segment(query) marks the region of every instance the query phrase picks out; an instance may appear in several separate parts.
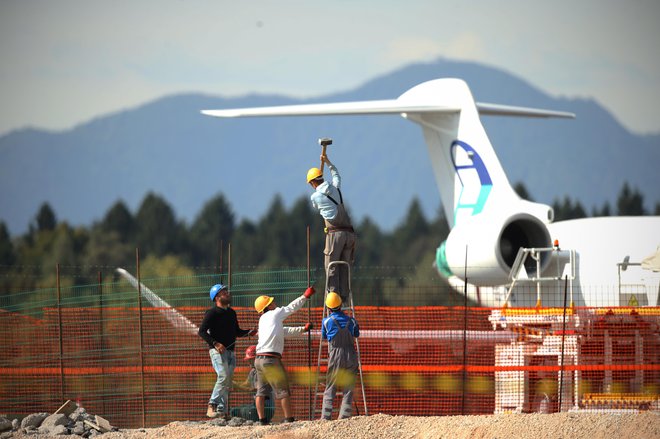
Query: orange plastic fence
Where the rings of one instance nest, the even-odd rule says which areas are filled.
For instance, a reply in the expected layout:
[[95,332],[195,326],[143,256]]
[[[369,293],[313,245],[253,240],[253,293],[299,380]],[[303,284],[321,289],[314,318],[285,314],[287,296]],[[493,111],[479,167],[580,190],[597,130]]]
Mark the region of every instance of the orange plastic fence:
[[[487,414],[514,411],[521,412],[619,408],[631,401],[629,408],[655,409],[660,391],[660,308],[576,309],[545,313],[537,309],[515,310],[451,307],[356,307],[356,317],[361,327],[360,345],[366,401],[369,413],[428,415]],[[119,427],[156,426],[175,420],[202,420],[215,378],[204,341],[190,328],[177,329],[167,318],[167,309],[127,307],[103,308],[65,308],[45,308],[40,319],[0,310],[0,412],[16,415],[55,410],[66,399],[76,400],[91,413],[100,414]],[[313,418],[319,331],[313,330],[310,344],[306,335],[287,340],[283,359],[293,385],[293,406],[297,419]],[[235,381],[244,380],[249,366],[242,359],[245,348],[256,340],[239,338],[235,346],[238,364]],[[287,324],[294,326],[311,320],[319,327],[321,308],[305,309],[291,316]],[[250,308],[236,307],[242,328],[256,327],[258,315]],[[201,322],[203,307],[182,307],[177,310],[195,324]],[[250,392],[234,391],[230,399],[233,406],[251,403]],[[363,397],[358,387],[356,402],[357,413],[363,414]],[[637,407],[635,402],[643,400],[645,405]],[[282,417],[278,406],[275,418]],[[625,401],[615,395],[626,395]]]

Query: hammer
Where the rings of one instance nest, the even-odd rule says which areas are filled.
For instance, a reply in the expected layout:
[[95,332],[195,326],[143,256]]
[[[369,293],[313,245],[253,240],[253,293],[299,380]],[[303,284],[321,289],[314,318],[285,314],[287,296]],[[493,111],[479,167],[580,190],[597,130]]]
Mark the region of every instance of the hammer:
[[[328,145],[332,145],[332,139],[330,138],[321,138],[317,141],[322,147],[322,156],[326,156],[326,148]],[[324,167],[324,162],[325,161],[321,160],[320,169],[322,175]]]

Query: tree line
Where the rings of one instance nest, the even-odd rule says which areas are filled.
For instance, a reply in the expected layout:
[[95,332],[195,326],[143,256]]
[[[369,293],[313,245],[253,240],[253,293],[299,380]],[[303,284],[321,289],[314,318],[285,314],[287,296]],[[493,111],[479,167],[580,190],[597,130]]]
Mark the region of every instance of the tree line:
[[[63,285],[92,284],[99,270],[123,266],[135,266],[135,248],[139,249],[143,273],[164,277],[227,269],[228,244],[231,243],[232,270],[264,270],[275,267],[301,267],[306,265],[307,253],[306,228],[310,226],[310,253],[312,266],[322,267],[324,239],[323,224],[317,212],[313,210],[307,196],[299,197],[288,210],[279,195],[275,196],[265,214],[258,220],[243,219],[238,221],[226,197],[220,193],[207,202],[190,225],[177,218],[165,198],[150,192],[133,214],[121,200],[114,203],[101,220],[89,226],[72,227],[67,222],[58,220],[52,206],[43,202],[25,234],[11,238],[4,222],[0,222],[0,293],[48,288],[55,286],[55,265],[60,264],[67,275]],[[384,231],[368,216],[355,225],[358,237],[355,267],[371,267],[370,278],[365,280],[372,289],[394,289],[408,285],[443,284],[432,266],[437,246],[446,239],[449,230],[443,212],[439,207],[434,219],[426,219],[418,199],[413,199],[403,220],[392,231]],[[608,203],[592,210],[592,216],[623,215],[646,215],[642,194],[625,183],[613,208]],[[588,217],[582,203],[567,196],[553,201],[555,220]],[[532,199],[523,184],[517,183],[514,188],[522,198]],[[653,214],[660,215],[660,203],[656,203]]]

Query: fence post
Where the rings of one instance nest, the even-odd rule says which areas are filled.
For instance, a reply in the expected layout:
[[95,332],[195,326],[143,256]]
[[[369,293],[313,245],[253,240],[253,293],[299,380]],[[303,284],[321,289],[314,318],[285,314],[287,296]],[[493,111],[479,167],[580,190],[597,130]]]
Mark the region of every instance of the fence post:
[[60,265],[58,262],[56,265],[56,275],[57,297],[58,321],[59,356],[60,380],[60,391],[61,401],[64,401],[64,379],[63,356],[63,334],[62,327],[61,304],[61,298],[60,275]]
[[[307,255],[306,253],[307,265],[307,288],[311,287],[311,279],[310,256],[310,229],[309,224],[306,228],[306,247]],[[311,377],[311,331],[308,331],[307,335],[308,341],[308,377],[312,378]],[[310,379],[308,390],[309,405],[308,409],[309,413],[309,420],[313,420],[312,405],[312,390],[311,381]],[[308,317],[307,321],[311,323],[311,299],[307,302],[308,308]]]
[[136,266],[138,286],[137,291],[139,321],[140,345],[139,346],[141,390],[142,422],[142,427],[145,428],[146,424],[145,399],[144,370],[143,345],[143,321],[142,317],[141,294],[141,286],[139,248],[136,248]]
[[228,288],[231,292],[231,243],[229,243],[228,246]]
[[465,256],[464,275],[465,282],[464,283],[464,317],[463,340],[463,365],[462,388],[462,393],[461,414],[465,416],[465,411],[467,379],[467,308],[468,306],[467,293],[468,295],[467,286],[468,281],[467,276],[467,264],[468,248],[466,244]]
[[103,305],[103,292],[102,277],[102,273],[99,269],[98,274],[99,300],[99,333],[101,338],[100,341],[101,372],[102,390],[101,400],[102,408],[102,412],[106,414],[105,405],[105,374],[104,367],[105,363],[104,356],[105,348],[104,337],[105,339],[104,330]]

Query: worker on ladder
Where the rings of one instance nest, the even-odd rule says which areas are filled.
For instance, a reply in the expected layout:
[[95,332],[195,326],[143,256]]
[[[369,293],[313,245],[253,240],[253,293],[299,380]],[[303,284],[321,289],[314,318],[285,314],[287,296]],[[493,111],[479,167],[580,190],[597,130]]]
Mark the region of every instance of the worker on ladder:
[[328,362],[326,380],[326,386],[323,396],[322,419],[331,420],[333,402],[338,387],[343,393],[338,419],[348,418],[352,416],[353,391],[359,366],[358,356],[354,344],[354,338],[359,337],[359,326],[356,320],[342,311],[342,300],[339,294],[331,292],[326,295],[325,305],[331,312],[322,322],[322,338],[328,341]]
[[327,279],[328,291],[340,292],[343,302],[347,302],[349,290],[349,272],[348,267],[344,266],[335,267],[329,266],[329,262],[341,260],[353,264],[356,239],[350,218],[344,206],[342,193],[340,189],[341,179],[337,169],[323,152],[321,156],[321,166],[326,162],[331,173],[332,181],[324,181],[322,168],[310,168],[307,174],[307,182],[315,189],[311,196],[311,202],[314,208],[318,209],[320,214],[324,218],[326,237],[324,256],[324,263]]

